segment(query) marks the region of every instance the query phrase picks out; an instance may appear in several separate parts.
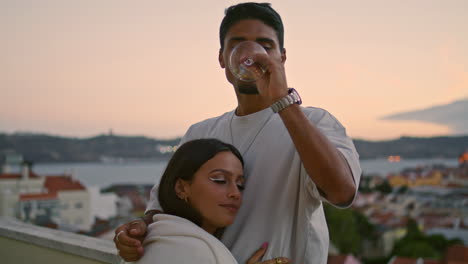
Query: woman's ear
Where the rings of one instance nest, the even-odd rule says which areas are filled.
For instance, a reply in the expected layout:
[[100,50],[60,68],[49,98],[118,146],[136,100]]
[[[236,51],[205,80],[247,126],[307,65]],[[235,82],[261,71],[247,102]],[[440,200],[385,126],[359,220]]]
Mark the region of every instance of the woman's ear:
[[179,178],[180,179],[177,179],[174,189],[176,194],[180,199],[185,200],[189,197],[190,187],[190,186],[187,181],[183,180]]

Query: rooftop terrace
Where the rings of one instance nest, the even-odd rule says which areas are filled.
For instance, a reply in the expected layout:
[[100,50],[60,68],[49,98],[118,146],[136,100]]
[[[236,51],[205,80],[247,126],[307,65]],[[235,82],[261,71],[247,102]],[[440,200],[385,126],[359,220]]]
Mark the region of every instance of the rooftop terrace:
[[117,252],[112,241],[105,240],[67,232],[46,228],[24,223],[11,218],[0,218],[0,254],[2,263],[53,263],[88,264],[106,263],[121,264],[125,263],[117,254]]

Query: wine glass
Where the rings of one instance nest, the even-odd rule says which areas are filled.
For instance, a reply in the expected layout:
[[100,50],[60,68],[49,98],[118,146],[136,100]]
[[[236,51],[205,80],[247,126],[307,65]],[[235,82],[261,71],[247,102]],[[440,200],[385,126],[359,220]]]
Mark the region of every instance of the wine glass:
[[238,79],[245,82],[254,82],[262,77],[266,70],[253,60],[256,54],[267,54],[266,50],[262,46],[256,42],[252,41],[242,41],[234,47],[230,54],[228,66],[233,75]]

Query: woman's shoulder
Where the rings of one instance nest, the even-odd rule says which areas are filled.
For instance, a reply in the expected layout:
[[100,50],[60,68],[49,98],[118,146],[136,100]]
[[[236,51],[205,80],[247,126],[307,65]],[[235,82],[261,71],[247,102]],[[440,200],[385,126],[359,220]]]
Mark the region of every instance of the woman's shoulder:
[[189,220],[184,218],[172,215],[166,214],[156,214],[153,218],[153,223],[148,226],[148,235],[150,236],[154,235],[165,236],[192,236],[197,235],[203,237],[210,234]]
[[159,260],[167,259],[169,263],[186,263],[182,260],[191,260],[191,263],[236,263],[230,251],[216,238],[198,226],[186,219],[172,215],[162,214],[157,214],[154,218],[154,223],[148,227],[148,233],[144,241],[145,253],[152,256],[151,258],[155,257]]
[[202,263],[213,264],[222,263],[217,261],[216,257],[207,243],[195,237],[185,236],[187,237],[169,236],[161,236],[156,239],[154,239],[150,242],[144,244],[144,249],[145,249],[143,257],[137,262],[138,264],[161,263]]

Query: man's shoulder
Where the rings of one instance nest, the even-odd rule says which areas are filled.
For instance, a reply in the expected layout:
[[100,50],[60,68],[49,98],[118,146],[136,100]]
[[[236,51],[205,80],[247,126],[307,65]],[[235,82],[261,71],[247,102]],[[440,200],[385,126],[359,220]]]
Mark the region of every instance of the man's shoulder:
[[333,117],[328,111],[322,108],[316,107],[312,107],[308,106],[310,107],[302,107],[302,110],[305,115],[312,121],[318,121],[324,118]]
[[212,134],[220,129],[224,128],[229,121],[229,118],[233,111],[227,112],[219,116],[214,117],[206,119],[202,121],[192,124],[188,130],[185,136],[188,139],[204,138],[208,136],[213,136]]
[[302,109],[304,113],[317,114],[322,114],[329,113],[328,111],[323,108],[317,107],[307,106],[303,106]]
[[192,127],[195,126],[202,126],[211,125],[216,123],[226,118],[230,112],[227,112],[223,114],[215,117],[208,118],[206,119],[193,124]]
[[326,130],[329,129],[340,130],[344,129],[344,127],[338,119],[332,114],[328,111],[322,108],[316,107],[302,107],[303,111],[310,121],[317,125],[321,128]]

